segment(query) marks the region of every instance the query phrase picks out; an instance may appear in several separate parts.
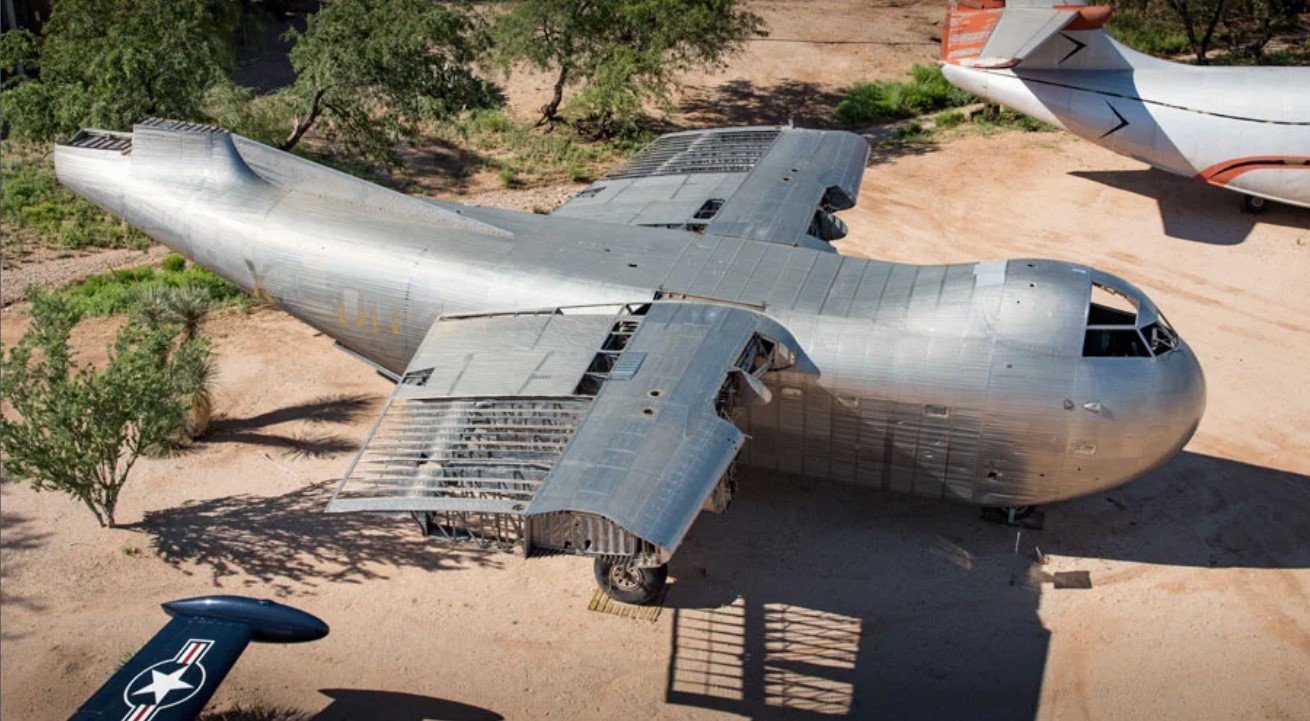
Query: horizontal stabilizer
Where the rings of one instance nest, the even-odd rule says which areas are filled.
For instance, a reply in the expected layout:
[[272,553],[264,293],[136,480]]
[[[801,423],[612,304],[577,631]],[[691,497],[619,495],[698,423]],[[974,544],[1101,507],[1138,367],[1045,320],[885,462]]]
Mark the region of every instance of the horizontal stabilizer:
[[172,619],[71,716],[69,721],[188,721],[198,715],[250,641],[288,643],[317,640],[329,634],[328,626],[313,615],[270,601],[234,596],[212,596],[168,602],[162,606]]

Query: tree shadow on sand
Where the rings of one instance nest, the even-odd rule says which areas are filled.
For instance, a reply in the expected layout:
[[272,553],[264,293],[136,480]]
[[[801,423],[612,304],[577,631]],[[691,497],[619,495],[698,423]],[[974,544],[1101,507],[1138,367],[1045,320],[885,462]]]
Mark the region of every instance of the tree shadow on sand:
[[732,80],[716,86],[690,89],[680,107],[685,118],[681,124],[686,128],[703,127],[767,125],[786,125],[790,121],[800,126],[815,128],[832,127],[834,109],[843,96],[817,83],[788,80],[771,86],[762,87],[746,80]]
[[[0,513],[0,604],[32,611],[42,611],[45,607],[34,599],[13,593],[11,584],[3,583],[23,561],[23,557],[27,552],[36,550],[45,546],[52,533],[38,528],[32,519],[14,513]],[[10,640],[21,638],[22,634],[13,634],[10,628],[0,629],[0,638]]]
[[1036,612],[1043,593],[1096,593],[1082,590],[1055,590],[1033,558],[1035,545],[1048,554],[1200,567],[1310,568],[1310,477],[1186,452],[1170,464],[1121,489],[1047,507],[1044,531],[1022,531],[982,521],[974,508],[750,472],[743,474],[741,495],[727,515],[702,517],[672,562],[673,583],[665,604],[674,622],[666,683],[666,701],[757,718],[1033,719],[1038,708],[1051,634]]
[[417,530],[412,520],[373,514],[327,514],[323,513],[336,481],[325,481],[278,496],[239,495],[189,502],[183,506],[147,512],[142,522],[128,527],[151,534],[151,546],[162,559],[190,574],[189,565],[208,570],[216,587],[226,578],[243,578],[243,585],[270,588],[285,596],[301,588],[330,583],[355,583],[386,578],[388,568],[415,567],[431,570],[453,570],[474,566],[500,568],[504,557],[474,546],[445,546],[432,543]]
[[241,443],[280,450],[291,458],[325,458],[356,450],[359,445],[352,440],[333,433],[313,434],[299,432],[289,435],[258,431],[269,426],[298,421],[310,425],[354,423],[371,412],[377,398],[365,395],[335,395],[321,397],[305,403],[290,406],[247,418],[219,418],[213,421],[202,443]]

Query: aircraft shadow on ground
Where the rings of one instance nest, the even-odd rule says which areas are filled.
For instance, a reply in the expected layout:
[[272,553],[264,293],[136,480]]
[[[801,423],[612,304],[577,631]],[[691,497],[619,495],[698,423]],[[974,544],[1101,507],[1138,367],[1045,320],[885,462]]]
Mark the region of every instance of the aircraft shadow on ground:
[[382,571],[389,567],[415,567],[435,571],[472,567],[502,567],[505,559],[494,552],[470,546],[451,546],[433,543],[426,539],[409,518],[391,518],[378,514],[324,514],[324,510],[337,481],[327,480],[278,496],[237,495],[189,502],[182,506],[147,512],[141,522],[128,527],[151,534],[151,547],[165,561],[192,573],[186,566],[196,565],[208,571],[216,585],[225,578],[244,578],[244,584],[287,593],[322,583],[357,583],[386,577]]
[[1310,568],[1310,477],[1185,452],[1165,467],[1122,489],[1048,507],[1045,531],[1023,531],[1016,554],[1016,530],[980,520],[977,509],[754,473],[743,474],[741,497],[724,517],[702,517],[674,559],[666,607],[674,619],[667,676],[666,701],[759,718],[1020,719],[1036,716],[1050,638],[1037,613],[1041,593],[1095,593],[1081,590],[1054,590],[1033,560],[1035,545],[1048,554],[1203,567]]
[[310,434],[302,432],[286,435],[259,431],[265,427],[296,421],[312,425],[352,423],[371,413],[378,399],[365,395],[337,395],[322,397],[309,402],[290,406],[247,418],[218,418],[212,422],[203,442],[208,443],[234,442],[279,449],[289,456],[315,458],[328,457],[356,450],[359,446],[355,441],[333,433]]
[[321,689],[320,693],[330,698],[332,703],[317,713],[312,714],[294,709],[260,707],[240,708],[202,715],[200,721],[355,721],[365,719],[372,721],[500,721],[504,716],[482,708],[448,700],[397,692],[350,689]]
[[1217,245],[1235,245],[1244,242],[1258,223],[1310,228],[1310,210],[1272,202],[1266,205],[1267,211],[1258,216],[1241,211],[1241,195],[1152,168],[1140,170],[1098,171],[1073,171],[1071,175],[1154,199],[1158,204],[1163,230],[1170,237]]

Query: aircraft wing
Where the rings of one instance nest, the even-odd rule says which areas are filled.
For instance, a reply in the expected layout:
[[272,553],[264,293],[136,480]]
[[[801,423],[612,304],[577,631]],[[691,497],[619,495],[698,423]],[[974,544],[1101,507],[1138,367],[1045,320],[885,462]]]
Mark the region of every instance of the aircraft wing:
[[784,327],[750,307],[698,302],[660,301],[652,303],[440,318],[432,326],[366,442],[331,501],[328,512],[383,511],[434,514],[443,528],[457,525],[503,523],[515,526],[524,545],[595,555],[645,555],[653,562],[666,562],[725,475],[746,437],[730,422],[733,407],[769,401],[769,392],[759,377],[772,370],[817,373]]
[[70,721],[188,721],[198,715],[250,641],[285,643],[315,640],[328,634],[328,627],[321,620],[301,611],[269,601],[233,596],[212,596],[175,601],[162,605],[172,619],[70,717]]
[[684,131],[662,136],[556,209],[554,215],[651,227],[672,228],[832,251],[828,242],[844,237],[847,229],[834,213],[854,207],[868,154],[867,142],[853,133],[776,127]]

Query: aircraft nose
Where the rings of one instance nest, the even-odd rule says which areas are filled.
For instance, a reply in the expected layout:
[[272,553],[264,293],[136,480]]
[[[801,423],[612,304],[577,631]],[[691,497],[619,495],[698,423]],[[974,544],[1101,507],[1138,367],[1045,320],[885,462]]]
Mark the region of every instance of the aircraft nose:
[[1150,465],[1154,467],[1171,458],[1187,444],[1197,429],[1205,408],[1206,395],[1204,374],[1193,350],[1183,341],[1179,340],[1177,349],[1156,358],[1159,368],[1157,379],[1158,424],[1169,443],[1158,444],[1166,451]]

